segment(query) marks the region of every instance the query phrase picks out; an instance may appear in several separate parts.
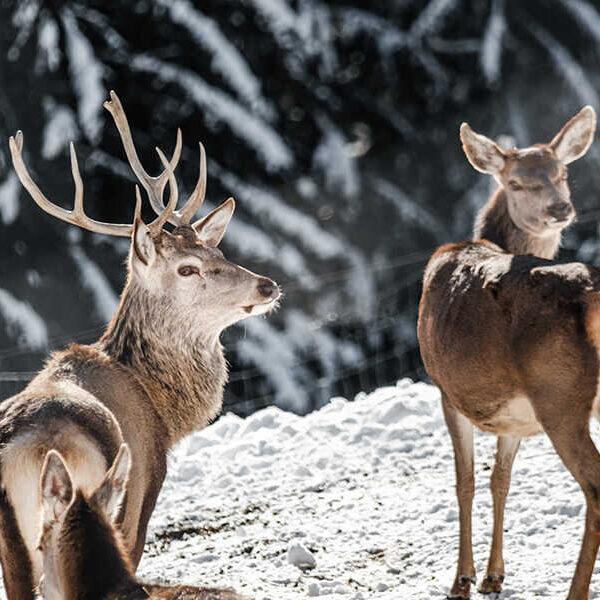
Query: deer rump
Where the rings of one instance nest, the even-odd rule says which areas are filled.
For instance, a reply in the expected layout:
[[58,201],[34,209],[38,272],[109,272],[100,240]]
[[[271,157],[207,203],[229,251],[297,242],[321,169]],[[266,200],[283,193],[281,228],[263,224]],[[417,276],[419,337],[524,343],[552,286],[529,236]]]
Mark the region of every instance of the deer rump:
[[451,404],[481,429],[501,435],[530,436],[543,431],[529,399],[534,395],[540,399],[547,390],[569,389],[571,393],[582,385],[582,397],[596,391],[598,376],[598,350],[600,346],[600,277],[595,270],[580,263],[565,263],[528,256],[511,255],[488,241],[444,245],[432,256],[425,271],[424,287],[419,310],[418,333],[422,357],[427,371]]

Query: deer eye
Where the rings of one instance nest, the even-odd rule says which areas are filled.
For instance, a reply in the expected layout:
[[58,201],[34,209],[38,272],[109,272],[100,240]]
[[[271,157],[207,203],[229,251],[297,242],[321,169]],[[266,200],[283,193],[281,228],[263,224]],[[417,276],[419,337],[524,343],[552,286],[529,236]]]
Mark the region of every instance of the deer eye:
[[516,181],[512,180],[514,181],[510,181],[508,185],[509,185],[510,189],[514,191],[520,191],[523,189],[521,185],[519,185]]
[[185,265],[178,268],[178,274],[184,277],[188,277],[195,274],[199,274],[200,273],[198,268],[194,266]]
[[221,268],[215,268],[211,270],[210,269],[210,273],[214,275],[218,275],[221,274],[222,271]]

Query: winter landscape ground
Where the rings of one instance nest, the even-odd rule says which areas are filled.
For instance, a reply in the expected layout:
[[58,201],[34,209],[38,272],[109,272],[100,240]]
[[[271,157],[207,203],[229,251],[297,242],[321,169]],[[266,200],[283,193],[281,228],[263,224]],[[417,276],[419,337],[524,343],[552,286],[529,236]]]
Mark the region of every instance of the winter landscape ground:
[[[254,600],[292,600],[310,597],[345,597],[355,600],[417,600],[443,598],[454,575],[458,529],[452,451],[439,404],[439,392],[435,387],[405,379],[396,385],[357,396],[353,402],[337,397],[320,410],[301,418],[272,406],[244,419],[228,413],[206,429],[186,439],[171,456],[169,474],[151,522],[147,549],[138,573],[145,580],[232,586]],[[507,577],[502,599],[565,598],[576,561],[583,524],[584,504],[581,491],[558,459],[545,435],[526,440],[517,458],[507,509],[505,549]],[[479,579],[483,576],[491,539],[491,497],[488,487],[495,443],[492,436],[480,434],[476,443],[477,488],[474,509],[474,547]],[[600,584],[596,567],[595,586],[590,598],[600,598]],[[600,439],[598,426],[593,424],[596,442]]]
[[[382,388],[368,395],[362,393],[352,402],[339,398],[303,418],[271,406],[244,420],[228,413],[211,426],[185,440],[171,456],[169,476],[152,519],[148,545],[139,572],[145,580],[229,585],[257,600],[291,600],[310,597],[389,600],[443,598],[454,574],[458,530],[452,452],[439,404],[439,392],[435,387],[402,379],[395,387]],[[565,598],[577,556],[583,524],[583,496],[543,435],[525,441],[517,459],[507,509],[505,551],[507,577],[502,599]],[[483,577],[491,535],[491,498],[488,488],[495,438],[482,434],[477,438],[477,488],[474,512],[474,547],[479,577]],[[596,576],[595,592],[590,598],[600,598],[600,582]]]

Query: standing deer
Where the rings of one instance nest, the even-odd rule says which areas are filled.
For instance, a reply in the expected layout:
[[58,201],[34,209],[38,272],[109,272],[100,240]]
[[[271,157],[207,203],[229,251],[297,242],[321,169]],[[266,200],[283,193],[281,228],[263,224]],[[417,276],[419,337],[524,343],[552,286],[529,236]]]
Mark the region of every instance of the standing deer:
[[[138,187],[133,225],[103,223],[90,219],[83,210],[83,185],[72,144],[71,164],[75,187],[74,211],[64,210],[47,199],[31,177],[22,159],[23,137],[20,132],[9,141],[14,167],[24,187],[43,210],[62,220],[102,234],[131,237],[126,283],[116,312],[100,340],[88,346],[75,345],[52,355],[44,368],[23,391],[0,406],[0,478],[10,509],[0,516],[0,558],[9,599],[30,599],[42,572],[41,556],[36,549],[37,525],[41,508],[38,484],[44,457],[53,447],[64,457],[75,486],[87,495],[98,487],[124,440],[132,454],[132,472],[119,522],[134,567],[142,556],[148,522],[165,476],[167,452],[177,441],[211,421],[220,409],[228,371],[219,337],[225,328],[251,315],[268,313],[276,304],[280,291],[274,282],[227,261],[218,248],[235,207],[231,198],[200,220],[191,221],[204,199],[206,184],[206,158],[200,145],[200,175],[196,186],[183,208],[176,210],[178,191],[174,173],[181,151],[180,131],[171,162],[157,149],[165,171],[156,178],[147,174],[139,160],[125,114],[117,95],[111,92],[111,100],[105,103],[117,126],[131,167],[147,193],[157,218],[147,226],[140,217],[141,199]],[[165,207],[162,193],[169,182],[170,199]],[[170,233],[163,228],[168,222],[175,226]]]
[[[155,600],[244,600],[232,590],[176,586],[144,585],[136,579],[132,565],[116,525],[117,516],[127,487],[130,464],[130,453],[126,444],[122,444],[114,462],[98,487],[90,496],[75,486],[62,456],[55,450],[50,450],[46,456],[40,479],[40,493],[42,508],[42,527],[38,545],[43,564],[43,575],[39,590],[45,600],[134,600],[148,598]],[[7,498],[0,495],[0,507]]]
[[[422,357],[428,373],[441,390],[444,414],[454,447],[460,527],[458,569],[449,597],[468,599],[475,576],[472,547],[471,515],[474,492],[473,426],[498,435],[496,461],[491,479],[494,513],[492,545],[486,575],[479,591],[485,593],[500,592],[504,578],[503,541],[504,509],[510,483],[512,465],[522,437],[546,431],[566,465],[582,485],[590,502],[593,480],[582,478],[577,457],[563,448],[575,440],[568,437],[578,428],[588,436],[588,422],[596,392],[597,367],[596,348],[589,338],[587,320],[596,318],[584,301],[591,276],[585,276],[585,284],[572,280],[572,272],[579,274],[584,267],[537,269],[550,264],[559,248],[561,232],[575,217],[567,182],[566,165],[584,155],[593,141],[596,119],[592,108],[587,106],[564,126],[549,144],[504,151],[486,137],[474,133],[466,123],[461,126],[461,139],[468,159],[476,169],[494,176],[501,186],[484,207],[476,220],[475,242],[442,246],[432,257],[425,271],[423,292],[419,309],[418,335]],[[580,561],[570,599],[587,597],[591,548],[588,537],[585,556]],[[568,426],[557,420],[561,410],[575,418]],[[584,462],[594,472],[597,454],[594,450]],[[591,519],[599,507],[593,503],[588,510]],[[574,362],[567,365],[558,359],[566,356]],[[566,349],[575,346],[578,353],[570,354]],[[516,253],[539,256],[516,258]],[[584,370],[587,374],[569,388]],[[573,402],[581,415],[574,415]]]

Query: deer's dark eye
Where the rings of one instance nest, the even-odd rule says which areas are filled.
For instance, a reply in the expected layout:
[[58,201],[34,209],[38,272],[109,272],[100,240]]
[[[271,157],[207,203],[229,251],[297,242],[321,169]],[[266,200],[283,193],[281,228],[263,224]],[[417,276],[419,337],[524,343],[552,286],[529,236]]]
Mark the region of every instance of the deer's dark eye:
[[222,271],[221,268],[215,268],[211,270],[210,273],[214,275],[217,275],[221,274]]
[[519,191],[523,189],[521,185],[520,185],[515,181],[510,181],[509,184],[510,189],[514,191]]
[[197,267],[193,266],[186,265],[178,268],[178,274],[184,277],[188,277],[192,275],[199,274],[199,270]]

